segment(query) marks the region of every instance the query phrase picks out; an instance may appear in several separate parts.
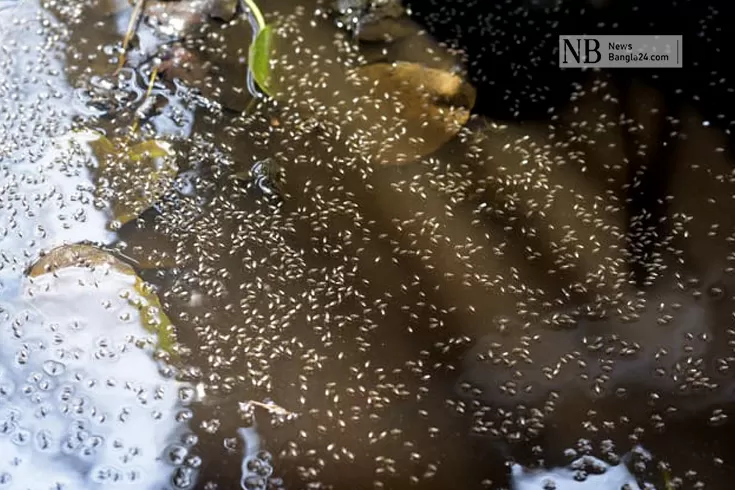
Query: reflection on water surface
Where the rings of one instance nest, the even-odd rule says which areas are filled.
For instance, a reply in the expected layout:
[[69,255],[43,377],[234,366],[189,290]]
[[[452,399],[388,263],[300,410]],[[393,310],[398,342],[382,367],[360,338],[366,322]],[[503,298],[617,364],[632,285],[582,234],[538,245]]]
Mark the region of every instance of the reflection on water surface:
[[[468,44],[469,59],[441,43],[457,3],[414,5],[414,19],[395,6],[342,1],[335,16],[326,3],[281,1],[261,5],[277,31],[273,75],[280,88],[276,101],[253,100],[245,85],[251,24],[226,2],[149,2],[122,69],[115,73],[119,49],[132,9],[125,1],[92,0],[80,2],[8,2],[1,5],[3,52],[0,76],[0,488],[371,488],[610,489],[729,488],[733,349],[733,173],[725,114],[715,118],[689,85],[676,91],[642,75],[624,79],[605,73],[584,74],[569,84],[565,104],[544,109],[545,120],[502,122],[487,107],[508,87],[476,67],[486,52]],[[500,65],[502,42],[522,33],[499,28],[521,15],[550,28],[566,7],[523,6],[484,16]],[[519,69],[518,92],[508,92],[506,110],[536,86],[539,101],[558,90]],[[115,207],[123,194],[139,196],[131,215],[114,227]],[[66,243],[84,243],[73,255],[49,251]],[[712,11],[699,11],[702,29],[715,25]],[[708,92],[726,88],[713,73]]]

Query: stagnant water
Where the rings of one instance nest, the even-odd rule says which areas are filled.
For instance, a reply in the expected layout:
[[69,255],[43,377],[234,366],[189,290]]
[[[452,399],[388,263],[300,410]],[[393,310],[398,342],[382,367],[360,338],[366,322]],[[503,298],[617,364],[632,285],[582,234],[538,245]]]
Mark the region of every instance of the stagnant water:
[[[0,489],[363,489],[730,489],[735,471],[732,460],[735,342],[735,212],[735,171],[729,146],[729,84],[717,8],[678,2],[674,10],[693,9],[675,27],[712,51],[686,69],[621,78],[614,73],[558,74],[545,50],[575,11],[603,20],[611,2],[507,2],[485,9],[479,2],[410,2],[415,18],[390,21],[397,41],[354,39],[349,13],[340,18],[329,3],[300,0],[263,1],[261,7],[278,32],[273,71],[281,90],[276,100],[254,100],[246,85],[250,24],[232,2],[187,2],[193,14],[150,0],[121,70],[115,71],[132,8],[125,0],[1,0],[0,13]],[[422,105],[435,121],[412,126],[395,114],[400,101],[385,97],[364,98],[346,74],[353,67],[401,60],[435,68],[437,88],[456,95],[450,72],[465,73],[478,90],[476,109],[461,130],[432,125],[446,112]],[[164,140],[175,152],[175,172],[155,191],[144,159],[101,181],[106,161],[83,140],[93,130],[115,140]],[[43,254],[63,244],[81,244],[104,255],[86,255],[86,263]],[[115,203],[127,194],[144,203],[125,224],[115,218]],[[651,13],[626,4],[614,19],[646,25]],[[175,327],[175,346],[158,329],[163,310]],[[162,61],[150,95],[146,96],[152,68]]]

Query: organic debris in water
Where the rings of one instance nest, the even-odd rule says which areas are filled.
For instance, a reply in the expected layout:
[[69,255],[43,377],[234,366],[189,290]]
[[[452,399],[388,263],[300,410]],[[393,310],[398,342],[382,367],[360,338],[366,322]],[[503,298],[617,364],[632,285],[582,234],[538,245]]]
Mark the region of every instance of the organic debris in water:
[[290,411],[272,402],[265,403],[253,400],[249,400],[240,404],[240,410],[244,412],[249,411],[251,406],[261,408],[274,415],[286,417],[290,419],[298,416],[298,414]]
[[144,141],[130,145],[127,141],[112,141],[102,134],[91,131],[74,133],[75,140],[86,143],[91,147],[97,159],[97,192],[100,197],[112,203],[113,222],[111,226],[117,228],[135,219],[154,204],[171,188],[178,173],[178,168],[175,162],[175,153],[170,143],[165,141],[153,140]]
[[272,157],[261,161],[255,162],[248,172],[237,172],[232,175],[233,178],[254,184],[261,192],[267,196],[281,197],[283,193],[284,178],[285,179],[283,167],[277,164]]
[[31,267],[28,276],[34,278],[49,273],[57,276],[61,270],[71,268],[82,268],[94,270],[108,270],[114,273],[132,277],[134,281],[131,291],[124,294],[130,305],[138,309],[142,326],[157,338],[156,346],[168,354],[174,354],[174,347],[176,342],[174,326],[166,314],[157,296],[151,286],[138,277],[133,267],[117,258],[110,253],[94,246],[82,244],[60,246],[46,253]]
[[377,42],[390,43],[401,39],[416,32],[416,28],[410,21],[400,0],[335,0],[333,8],[337,16],[337,25],[353,33],[356,40],[366,42]]
[[348,73],[348,79],[353,83],[359,94],[354,103],[361,111],[358,117],[348,118],[347,126],[352,127],[356,134],[372,134],[372,141],[360,140],[355,146],[358,150],[365,151],[379,164],[398,164],[407,163],[436,151],[459,132],[467,122],[476,98],[475,89],[457,74],[412,63],[400,62],[395,64],[377,63],[360,67]]

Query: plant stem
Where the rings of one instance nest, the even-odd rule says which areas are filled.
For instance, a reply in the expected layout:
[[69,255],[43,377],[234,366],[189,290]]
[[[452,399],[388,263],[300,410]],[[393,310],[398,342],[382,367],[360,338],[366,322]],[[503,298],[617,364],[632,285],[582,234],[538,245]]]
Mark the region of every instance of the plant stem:
[[[147,90],[141,103],[141,106],[146,103],[152,92],[156,78],[157,78],[159,67],[157,64],[152,70]],[[136,114],[134,121],[131,128],[131,133],[135,133],[138,129],[140,124],[140,117]]]
[[123,40],[122,51],[118,61],[118,65],[115,74],[119,73],[125,63],[127,50],[129,44],[135,31],[135,28],[142,13],[145,0],[138,0],[131,15],[125,36]]
[[154,85],[156,79],[158,74],[159,66],[157,65],[153,67],[150,78],[146,93],[144,99],[145,101],[151,95]]
[[[265,19],[262,13],[258,7],[254,0],[241,0],[244,4],[250,11],[254,17],[258,26],[259,30],[264,28],[266,24]],[[258,33],[254,33],[254,38],[256,34]]]

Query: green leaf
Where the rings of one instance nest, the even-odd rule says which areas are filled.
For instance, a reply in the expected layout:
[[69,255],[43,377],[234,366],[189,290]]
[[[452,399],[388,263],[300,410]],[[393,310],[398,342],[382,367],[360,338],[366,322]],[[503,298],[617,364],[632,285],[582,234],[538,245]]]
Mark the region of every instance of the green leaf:
[[271,25],[265,25],[260,31],[252,43],[249,48],[248,59],[249,68],[255,81],[263,92],[273,98],[272,77],[270,63],[273,39],[273,29]]
[[101,134],[98,134],[98,137],[89,141],[88,143],[94,152],[99,155],[109,155],[114,154],[117,150],[113,144],[108,138]]

